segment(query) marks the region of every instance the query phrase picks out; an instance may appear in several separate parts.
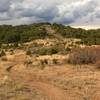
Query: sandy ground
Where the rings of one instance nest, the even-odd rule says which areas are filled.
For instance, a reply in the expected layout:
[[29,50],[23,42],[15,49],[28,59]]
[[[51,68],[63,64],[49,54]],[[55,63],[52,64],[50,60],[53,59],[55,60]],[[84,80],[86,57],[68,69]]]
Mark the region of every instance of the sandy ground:
[[[0,97],[0,100],[100,100],[100,71],[96,69],[95,68],[94,66],[90,65],[77,66],[69,65],[64,65],[48,66],[43,70],[41,70],[37,68],[25,68],[21,65],[18,67],[23,67],[18,69],[15,68],[17,67],[13,67],[10,72],[5,71],[5,69],[1,68],[4,66],[0,66],[0,76],[1,82],[0,89],[0,94],[3,93],[1,94],[4,96]],[[24,91],[21,86],[20,92],[18,94],[15,90],[11,91],[14,92],[14,93],[19,95],[17,95],[17,97],[14,95],[9,96],[12,88],[14,88],[15,88],[15,86],[19,85],[22,84],[26,86],[31,92],[31,94],[28,90],[28,93]],[[36,89],[38,96],[32,96],[32,92],[33,94]],[[8,89],[8,93],[6,95],[3,91],[1,92],[2,88],[5,92],[6,89]],[[10,86],[11,88],[8,88],[9,87],[8,83],[10,83],[11,82],[15,84],[14,86],[12,85]],[[5,96],[8,97],[10,98],[5,98]],[[22,89],[23,91],[21,94]],[[6,87],[5,86],[7,87],[5,88],[2,87]],[[2,85],[3,83],[3,86]],[[26,93],[23,93],[24,92]]]
[[[25,66],[23,62],[25,61],[26,57],[24,53],[23,54],[19,52],[17,55],[12,56],[8,56],[9,60],[7,61],[0,61],[0,100],[100,100],[100,70],[95,67],[96,66],[90,65],[71,65],[65,64],[59,65],[54,65],[50,66],[46,65],[44,69],[40,69],[40,67],[39,66],[35,67]],[[10,71],[6,70],[9,66],[14,66],[9,70]]]

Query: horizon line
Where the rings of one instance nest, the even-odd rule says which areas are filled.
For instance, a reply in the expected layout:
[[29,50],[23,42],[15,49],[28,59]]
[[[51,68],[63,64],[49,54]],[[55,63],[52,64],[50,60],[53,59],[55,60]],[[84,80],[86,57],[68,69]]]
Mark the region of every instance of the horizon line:
[[[62,25],[67,26],[71,26],[73,28],[80,28],[88,30],[93,29],[100,29],[100,25],[66,25],[62,24]],[[36,24],[38,24],[42,23],[40,24],[45,23],[50,23],[48,22],[39,22],[41,23],[36,23],[24,24],[13,25],[11,24],[0,24],[0,26],[5,25],[7,25],[10,26],[8,25],[15,26],[28,25]],[[55,23],[51,23],[49,24],[53,24]],[[57,23],[55,24],[59,24],[61,23]]]
[[80,28],[88,30],[91,29],[100,29],[100,25],[93,25],[95,26],[91,25],[71,25],[71,27],[76,28]]

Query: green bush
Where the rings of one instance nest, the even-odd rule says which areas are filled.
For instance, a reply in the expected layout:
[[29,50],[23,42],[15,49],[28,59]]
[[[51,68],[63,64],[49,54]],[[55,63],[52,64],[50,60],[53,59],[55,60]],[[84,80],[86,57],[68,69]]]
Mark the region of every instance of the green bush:
[[50,55],[59,53],[61,50],[59,47],[60,46],[57,47],[58,46],[53,46],[51,47],[44,47],[40,48],[35,52],[33,52],[39,55]]
[[67,51],[71,51],[71,48],[67,47],[66,50]]
[[49,48],[47,52],[49,55],[56,54],[59,52],[59,48],[56,46],[51,46],[53,47]]
[[47,48],[43,47],[44,48],[41,48],[35,52],[38,54],[41,55],[47,55]]

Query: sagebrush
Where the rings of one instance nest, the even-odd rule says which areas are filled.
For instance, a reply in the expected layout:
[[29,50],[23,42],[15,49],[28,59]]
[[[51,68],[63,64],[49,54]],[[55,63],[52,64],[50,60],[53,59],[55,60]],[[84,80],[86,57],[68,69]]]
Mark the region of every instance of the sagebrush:
[[84,48],[78,48],[72,51],[72,52],[69,56],[68,62],[72,64],[93,64],[97,62],[99,59],[100,61],[100,48],[90,47],[86,47]]

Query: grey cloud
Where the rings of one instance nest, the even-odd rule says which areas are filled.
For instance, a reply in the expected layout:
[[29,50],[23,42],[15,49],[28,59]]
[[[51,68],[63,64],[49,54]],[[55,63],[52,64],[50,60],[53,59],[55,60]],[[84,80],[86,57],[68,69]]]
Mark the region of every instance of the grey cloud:
[[49,0],[51,1],[45,0],[45,3],[44,0],[11,0],[0,0],[0,24],[4,24],[2,23],[9,24],[7,23],[14,24],[20,24],[27,23],[27,24],[35,22],[44,22],[42,21],[55,22],[65,24],[72,24],[77,23],[77,22],[81,24],[81,23],[77,21],[81,20],[91,21],[91,19],[95,21],[97,21],[94,19],[98,18],[100,21],[100,12],[97,11],[100,11],[100,1],[98,0]]
[[6,13],[1,14],[0,12],[0,21],[8,20],[12,19],[6,14],[8,13]]
[[34,2],[34,6],[32,5],[29,6],[31,7],[27,6],[28,7],[24,6],[25,2],[23,4],[22,2],[22,6],[20,3],[14,4],[16,3],[12,4],[12,10],[13,14],[9,14],[14,17],[19,18],[27,17],[28,18],[33,17],[37,17],[38,21],[40,18],[40,20],[47,21],[52,21],[54,17],[55,18],[58,14],[58,8],[54,5],[56,4],[51,2],[51,4],[46,4],[48,5],[44,4],[41,4],[37,2],[36,1],[36,5]]
[[[38,8],[32,9],[28,8],[30,9],[24,9],[20,14],[20,16],[25,17],[30,17],[34,16],[40,18],[42,18],[48,21],[48,20],[52,20],[57,14],[58,13],[58,9],[54,7],[49,7],[51,8],[42,9],[38,10]],[[52,11],[52,9],[53,9],[53,10]]]
[[95,9],[98,4],[99,3],[93,0],[86,0],[88,1],[83,3],[85,4],[81,4],[75,7],[73,11],[74,16],[77,17],[83,17],[88,15],[93,12],[94,12]]
[[0,12],[5,12],[9,10],[11,1],[7,0],[0,0]]
[[[65,9],[63,13],[61,15],[62,19],[60,19],[64,22],[66,23],[64,24],[68,23],[66,24],[70,23],[69,24],[73,23],[79,19],[84,18],[82,17],[90,16],[90,14],[94,13],[96,8],[96,7],[100,6],[97,4],[99,4],[98,0],[97,1],[95,0],[96,1],[92,0],[84,0],[83,2],[81,1],[74,3],[72,3],[68,6],[64,5],[63,7],[66,7],[63,9]],[[62,16],[63,15],[65,16]]]
[[96,9],[96,11],[94,13],[95,17],[100,19],[100,8]]

